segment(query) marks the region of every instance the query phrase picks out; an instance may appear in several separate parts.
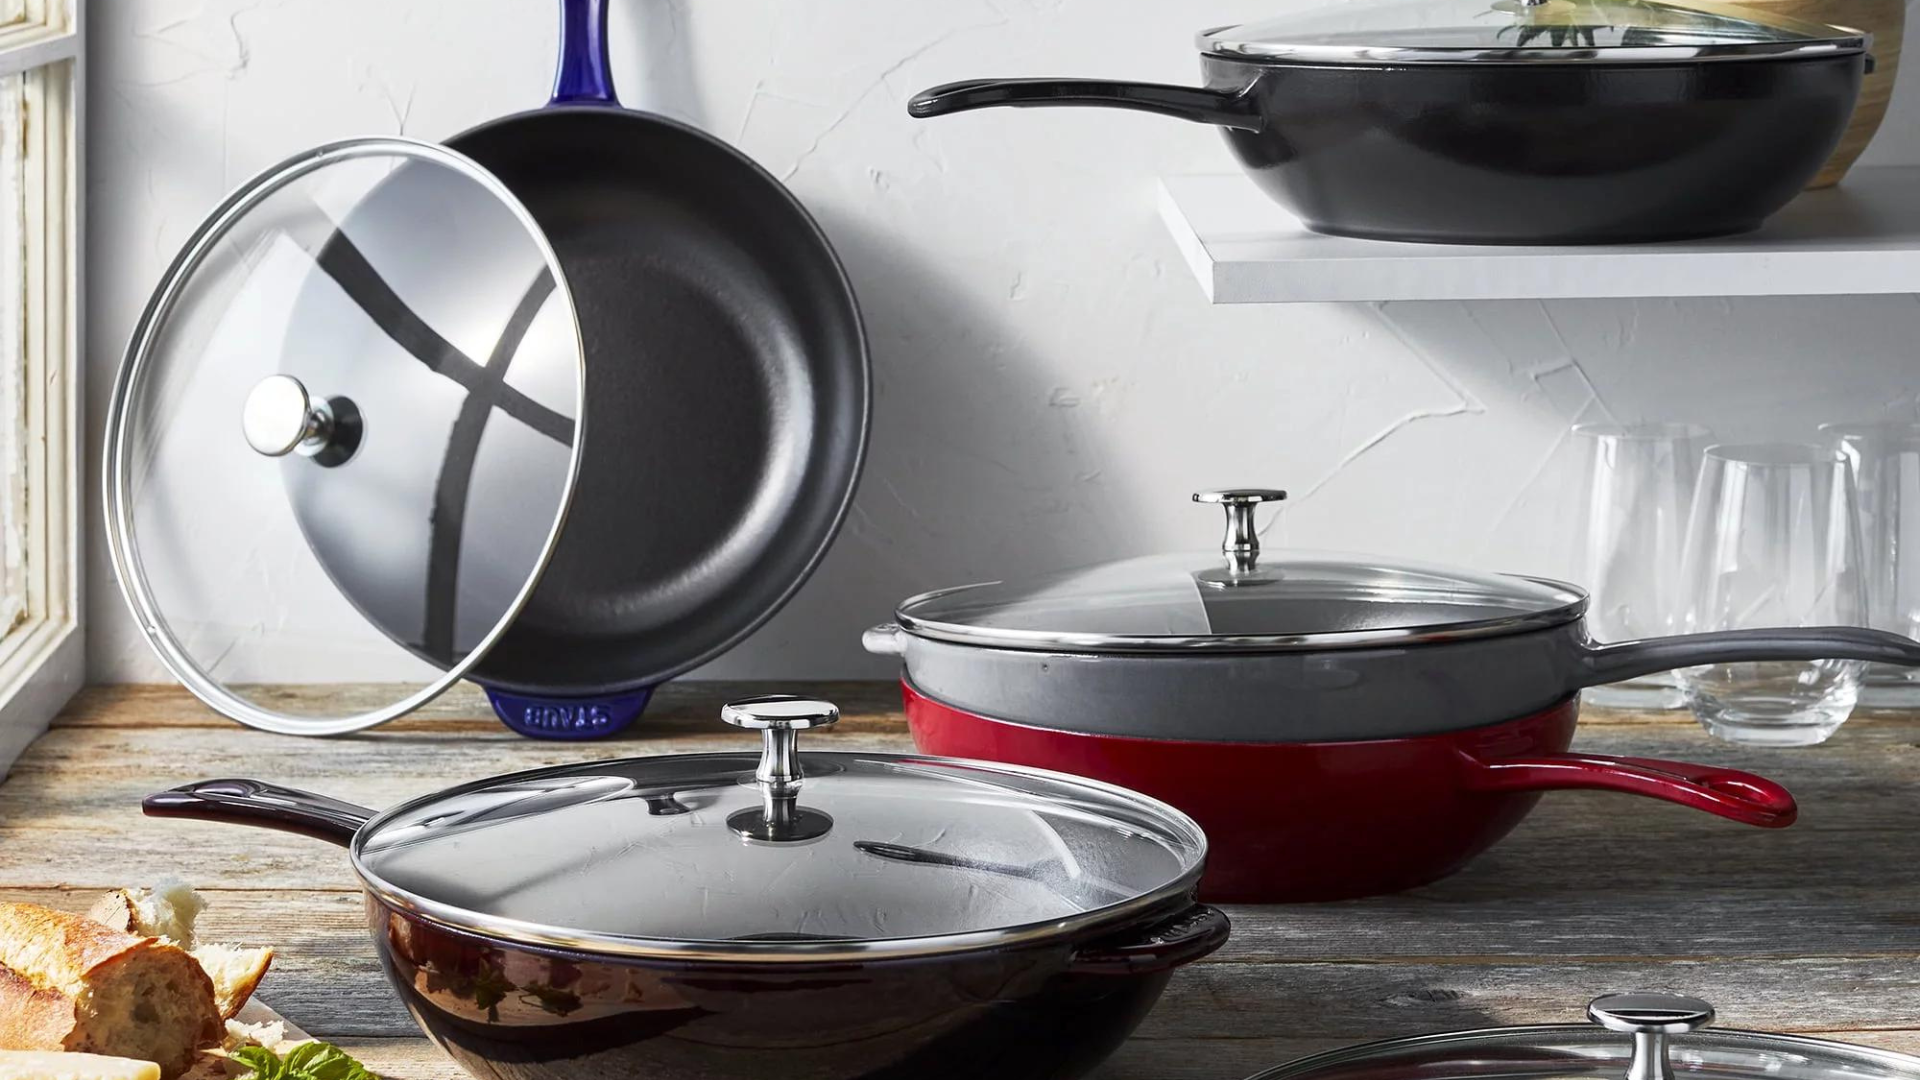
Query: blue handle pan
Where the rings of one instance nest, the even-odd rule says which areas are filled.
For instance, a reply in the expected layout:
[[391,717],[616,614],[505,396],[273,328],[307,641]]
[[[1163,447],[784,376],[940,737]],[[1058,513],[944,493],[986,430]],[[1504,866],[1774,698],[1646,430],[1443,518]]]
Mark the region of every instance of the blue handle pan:
[[[864,455],[869,416],[870,360],[851,284],[824,234],[790,191],[740,151],[686,124],[619,106],[608,68],[606,0],[562,0],[561,56],[551,103],[472,128],[447,142],[498,176],[537,219],[557,253],[572,291],[586,354],[586,445],[569,515],[555,552],[526,607],[473,673],[510,727],[534,737],[581,738],[610,734],[634,720],[657,684],[716,657],[758,628],[794,594],[822,558],[850,505]],[[443,483],[435,515],[436,541],[458,561],[462,486]],[[449,447],[449,464],[472,458],[471,448]],[[476,447],[483,423],[467,430]]]

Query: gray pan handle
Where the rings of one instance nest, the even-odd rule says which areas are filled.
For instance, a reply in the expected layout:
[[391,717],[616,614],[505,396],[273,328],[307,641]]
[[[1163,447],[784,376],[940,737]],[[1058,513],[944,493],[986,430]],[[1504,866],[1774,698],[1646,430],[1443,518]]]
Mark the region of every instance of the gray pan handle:
[[883,623],[870,628],[862,633],[861,641],[863,649],[870,654],[881,656],[903,657],[905,653],[905,633],[901,627],[892,623]]
[[1920,642],[1902,635],[1858,627],[1821,627],[1734,630],[1605,644],[1591,643],[1584,645],[1575,682],[1582,687],[1622,681],[1669,670],[1709,664],[1766,661],[1854,660],[1920,668]]

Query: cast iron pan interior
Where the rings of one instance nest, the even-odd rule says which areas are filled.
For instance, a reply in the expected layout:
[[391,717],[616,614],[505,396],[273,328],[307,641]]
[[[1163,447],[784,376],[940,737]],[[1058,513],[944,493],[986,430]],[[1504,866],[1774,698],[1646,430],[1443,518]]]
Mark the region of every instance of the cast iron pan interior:
[[541,224],[567,276],[584,338],[586,362],[586,446],[571,509],[551,562],[525,609],[473,673],[482,682],[517,692],[575,696],[640,688],[690,669],[744,638],[783,605],[822,557],[850,502],[864,452],[869,396],[868,354],[851,286],[823,234],[785,188],[739,152],[692,128],[649,114],[593,105],[538,109],[493,121],[448,141],[505,182]]

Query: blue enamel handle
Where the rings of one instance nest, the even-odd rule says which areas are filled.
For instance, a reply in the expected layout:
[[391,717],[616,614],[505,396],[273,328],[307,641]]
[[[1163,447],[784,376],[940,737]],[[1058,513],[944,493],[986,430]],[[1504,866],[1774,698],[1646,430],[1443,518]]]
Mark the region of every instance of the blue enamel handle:
[[608,15],[607,0],[561,0],[560,53],[558,71],[550,104],[595,104],[618,105],[610,73],[607,35]]

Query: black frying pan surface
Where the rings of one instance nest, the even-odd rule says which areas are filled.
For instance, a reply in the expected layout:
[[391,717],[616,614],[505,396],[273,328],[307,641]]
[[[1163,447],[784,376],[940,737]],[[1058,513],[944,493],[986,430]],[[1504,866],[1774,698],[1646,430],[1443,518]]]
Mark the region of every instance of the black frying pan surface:
[[587,356],[585,449],[570,512],[552,559],[524,610],[472,675],[485,684],[521,693],[584,696],[646,687],[709,660],[757,628],[793,594],[822,556],[849,506],[864,452],[870,392],[866,345],[852,289],[824,235],[786,189],[743,154],[696,130],[658,116],[603,105],[549,106],[481,125],[447,142],[502,179],[541,224],[569,281]]

